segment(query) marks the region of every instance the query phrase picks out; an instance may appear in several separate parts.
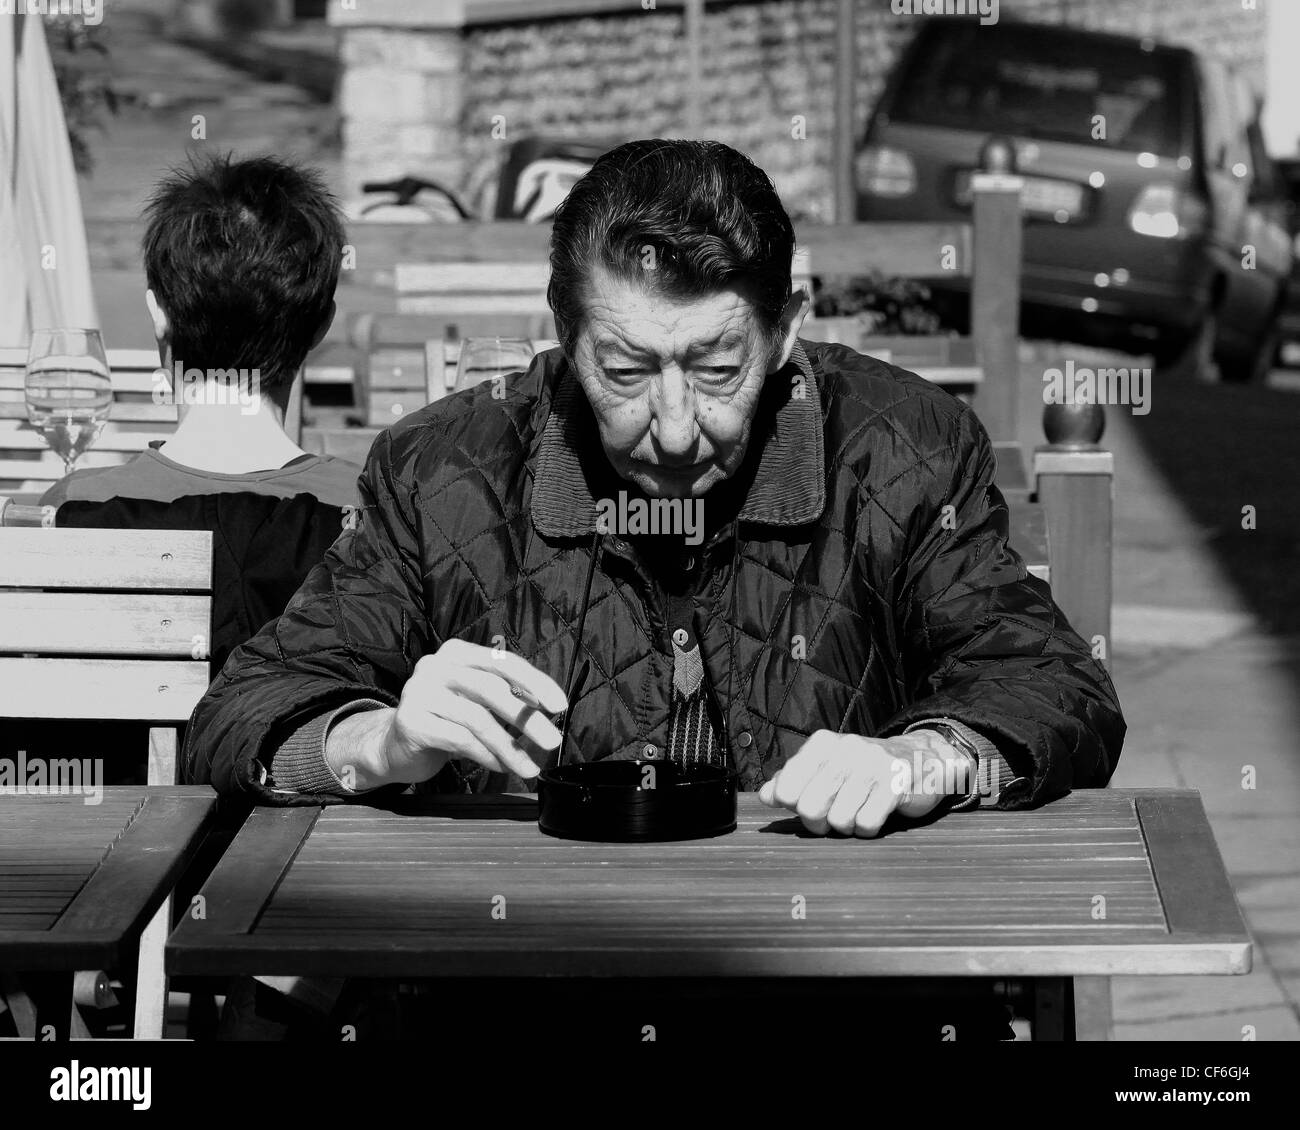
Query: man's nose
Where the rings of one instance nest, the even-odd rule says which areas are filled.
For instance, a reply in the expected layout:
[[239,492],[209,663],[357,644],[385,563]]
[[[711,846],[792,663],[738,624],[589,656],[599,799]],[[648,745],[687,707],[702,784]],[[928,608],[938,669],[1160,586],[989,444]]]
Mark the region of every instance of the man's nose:
[[685,457],[691,455],[699,436],[694,392],[681,369],[675,366],[662,372],[658,397],[653,405],[653,433],[662,454],[670,458],[677,456]]

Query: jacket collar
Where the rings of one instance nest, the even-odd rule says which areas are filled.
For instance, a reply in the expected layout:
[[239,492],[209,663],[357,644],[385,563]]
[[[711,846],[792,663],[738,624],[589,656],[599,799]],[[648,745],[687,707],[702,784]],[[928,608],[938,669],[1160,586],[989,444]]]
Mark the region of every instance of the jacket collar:
[[[789,363],[766,380],[742,474],[752,474],[738,515],[740,520],[779,526],[796,526],[815,521],[824,510],[826,495],[823,424],[817,380],[802,341],[796,343]],[[590,534],[596,529],[597,509],[592,487],[602,472],[611,473],[599,444],[596,419],[566,359],[557,368],[551,409],[537,446],[531,506],[532,522],[547,537],[577,537]]]

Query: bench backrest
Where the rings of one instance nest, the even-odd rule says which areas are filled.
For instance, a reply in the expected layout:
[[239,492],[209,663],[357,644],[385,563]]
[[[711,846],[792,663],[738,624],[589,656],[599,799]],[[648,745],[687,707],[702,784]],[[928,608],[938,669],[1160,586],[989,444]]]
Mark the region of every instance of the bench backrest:
[[350,331],[353,342],[362,346],[412,346],[437,339],[488,336],[547,338],[554,337],[554,321],[545,296],[550,270],[545,261],[513,262],[469,262],[397,263],[392,274],[395,311],[368,313],[354,317]]
[[[436,338],[411,347],[402,346],[377,348],[369,354],[367,381],[358,383],[356,395],[363,406],[367,427],[378,428],[389,426],[405,415],[447,394],[453,388],[462,343],[461,339]],[[559,344],[551,339],[529,338],[535,354]]]
[[[169,437],[177,425],[177,406],[173,403],[155,403],[153,395],[159,362],[156,350],[107,350],[107,359],[112,376],[113,398],[108,422],[93,446],[78,461],[78,468],[120,465],[153,441]],[[64,475],[63,462],[47,445],[42,435],[28,424],[24,397],[26,349],[0,347],[0,486],[8,485],[13,492],[43,490]]]
[[116,719],[174,723],[185,721],[207,688],[212,590],[212,533],[184,531],[0,528],[0,717],[52,719]]

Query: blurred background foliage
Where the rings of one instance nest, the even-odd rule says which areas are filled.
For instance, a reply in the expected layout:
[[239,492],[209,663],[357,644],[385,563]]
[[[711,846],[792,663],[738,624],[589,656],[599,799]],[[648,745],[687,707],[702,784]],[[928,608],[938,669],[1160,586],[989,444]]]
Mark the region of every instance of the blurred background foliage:
[[823,279],[815,289],[814,311],[817,317],[840,317],[857,316],[868,326],[868,332],[879,335],[918,334],[935,334],[941,332],[942,320],[932,304],[931,292],[924,284],[912,279],[882,276],[879,272],[864,276]]
[[89,139],[93,132],[104,130],[108,115],[117,114],[119,101],[112,83],[112,66],[102,24],[87,25],[81,17],[69,15],[46,19],[47,40],[66,121],[76,172],[89,176],[94,166]]

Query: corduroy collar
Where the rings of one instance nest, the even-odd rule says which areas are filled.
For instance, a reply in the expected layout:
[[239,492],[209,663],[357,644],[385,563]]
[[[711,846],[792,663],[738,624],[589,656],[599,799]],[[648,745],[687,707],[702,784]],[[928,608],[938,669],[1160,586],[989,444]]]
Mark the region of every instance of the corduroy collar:
[[[782,526],[798,526],[818,519],[825,505],[826,493],[821,401],[815,376],[802,342],[797,342],[788,365],[768,377],[745,460],[753,473],[739,513],[740,520]],[[596,422],[584,393],[566,361],[561,364],[551,409],[538,445],[531,505],[532,522],[539,532],[548,537],[577,537],[591,534],[596,528],[597,510],[584,460],[589,467],[609,468],[599,443]],[[795,381],[796,374],[802,375],[802,385]]]

